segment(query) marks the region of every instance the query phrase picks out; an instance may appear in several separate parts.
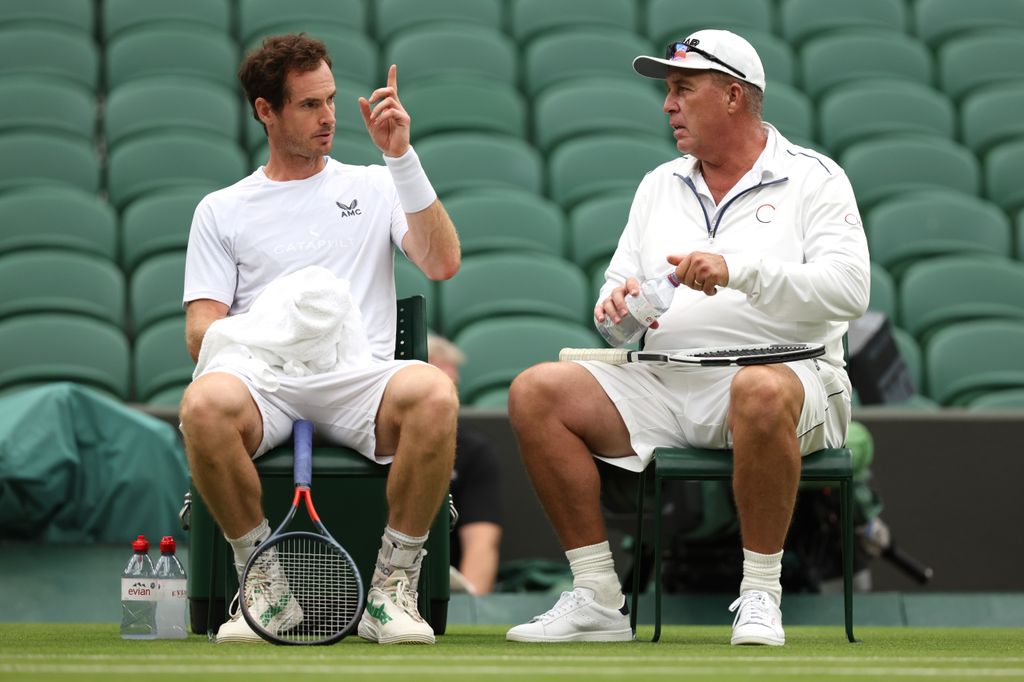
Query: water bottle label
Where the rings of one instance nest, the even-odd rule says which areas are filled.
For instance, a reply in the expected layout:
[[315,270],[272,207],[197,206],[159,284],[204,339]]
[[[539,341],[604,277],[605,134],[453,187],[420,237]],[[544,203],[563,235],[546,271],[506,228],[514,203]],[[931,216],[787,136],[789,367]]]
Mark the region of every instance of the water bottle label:
[[156,599],[156,585],[155,580],[135,577],[137,578],[121,578],[121,597],[122,601],[150,601]]
[[157,591],[156,600],[183,600],[187,598],[187,579],[166,579],[159,582]]
[[659,312],[648,300],[641,291],[641,294],[635,297],[629,295],[626,299],[627,307],[634,317],[648,327],[659,317]]

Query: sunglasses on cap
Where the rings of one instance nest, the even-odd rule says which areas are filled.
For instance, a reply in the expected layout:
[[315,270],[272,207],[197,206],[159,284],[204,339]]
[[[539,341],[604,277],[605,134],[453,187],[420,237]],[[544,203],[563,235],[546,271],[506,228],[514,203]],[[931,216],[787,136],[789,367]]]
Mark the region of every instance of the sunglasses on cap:
[[681,41],[674,41],[667,46],[664,59],[672,61],[677,60],[677,56],[680,52],[684,53],[691,52],[695,53],[710,61],[718,64],[738,75],[742,79],[747,79],[746,74],[708,52],[694,45]]

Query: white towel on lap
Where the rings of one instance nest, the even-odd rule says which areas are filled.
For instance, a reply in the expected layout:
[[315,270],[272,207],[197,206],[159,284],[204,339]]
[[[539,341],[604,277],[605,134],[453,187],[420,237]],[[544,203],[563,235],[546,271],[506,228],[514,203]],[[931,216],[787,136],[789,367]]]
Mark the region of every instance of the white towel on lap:
[[251,375],[261,390],[274,391],[279,387],[278,375],[305,376],[333,371],[348,366],[370,364],[372,357],[361,315],[351,296],[349,281],[335,277],[328,269],[311,266],[274,280],[260,294],[247,312],[214,321],[205,334],[193,378],[215,367],[238,368]]

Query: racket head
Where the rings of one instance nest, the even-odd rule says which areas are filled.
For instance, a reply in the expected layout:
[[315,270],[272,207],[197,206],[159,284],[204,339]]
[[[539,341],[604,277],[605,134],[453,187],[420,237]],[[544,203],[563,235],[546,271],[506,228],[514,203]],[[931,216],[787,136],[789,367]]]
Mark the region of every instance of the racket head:
[[240,588],[240,608],[247,623],[261,637],[270,643],[290,645],[324,645],[338,642],[354,630],[364,607],[364,596],[361,576],[355,562],[343,547],[327,535],[304,531],[292,531],[273,537],[258,547],[243,571]]

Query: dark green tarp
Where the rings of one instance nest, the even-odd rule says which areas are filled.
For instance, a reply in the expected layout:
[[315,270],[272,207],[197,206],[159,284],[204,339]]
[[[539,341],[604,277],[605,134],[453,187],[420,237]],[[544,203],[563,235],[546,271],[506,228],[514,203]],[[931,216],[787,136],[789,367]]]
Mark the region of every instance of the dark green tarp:
[[140,533],[157,543],[164,534],[186,539],[176,516],[190,484],[183,447],[174,427],[90,389],[72,383],[56,383],[0,396],[0,539],[34,540],[48,542],[128,542]]

